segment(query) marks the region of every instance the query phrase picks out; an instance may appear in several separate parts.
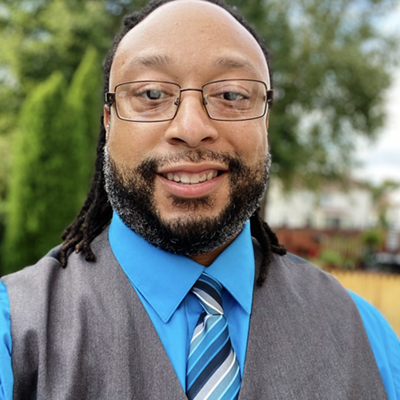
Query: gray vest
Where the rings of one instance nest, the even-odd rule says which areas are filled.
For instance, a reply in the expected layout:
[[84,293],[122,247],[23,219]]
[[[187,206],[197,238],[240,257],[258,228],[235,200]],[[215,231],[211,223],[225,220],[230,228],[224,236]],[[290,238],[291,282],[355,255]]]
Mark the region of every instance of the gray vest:
[[[81,255],[71,254],[67,269],[60,268],[56,252],[50,253],[34,266],[3,278],[9,294],[11,310],[12,354],[14,377],[14,400],[88,400],[187,400],[156,332],[134,289],[114,257],[108,241],[108,229],[92,242],[97,263],[86,263]],[[388,399],[358,311],[348,294],[333,278],[295,256],[290,255],[282,257],[274,256],[267,281],[261,289],[255,285],[246,362],[239,400],[379,400]],[[259,248],[255,245],[256,265],[262,257]]]

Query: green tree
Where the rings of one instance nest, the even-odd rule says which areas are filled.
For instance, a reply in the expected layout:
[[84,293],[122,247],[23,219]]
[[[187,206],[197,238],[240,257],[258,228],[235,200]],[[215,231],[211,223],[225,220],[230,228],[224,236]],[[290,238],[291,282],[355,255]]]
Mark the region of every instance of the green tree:
[[126,6],[131,2],[122,0],[104,1],[90,0],[86,1],[76,0],[2,0],[0,7],[0,34],[2,39],[0,43],[0,99],[3,104],[3,108],[0,112],[0,133],[12,132],[16,116],[23,100],[39,82],[46,80],[55,71],[61,71],[66,80],[70,82],[89,45],[97,49],[103,58],[111,44],[111,39],[119,28],[121,21],[120,13],[128,12]]
[[73,76],[72,81],[67,96],[68,109],[71,110],[71,114],[73,121],[71,128],[74,132],[74,137],[78,137],[81,148],[78,150],[82,153],[83,163],[79,168],[82,174],[80,182],[81,190],[81,203],[85,199],[93,173],[96,151],[96,144],[99,131],[102,100],[102,96],[100,59],[97,50],[93,47],[89,47],[86,52],[81,62]]
[[[10,181],[11,147],[18,133],[18,116],[25,98],[33,91],[38,84],[49,78],[54,71],[61,71],[65,79],[70,83],[88,47],[91,46],[96,49],[100,58],[104,57],[110,46],[113,37],[120,27],[122,15],[144,4],[146,0],[131,1],[123,0],[2,0],[0,4],[0,98],[0,153],[0,220],[0,242],[2,222],[6,219],[6,214]],[[87,85],[91,88],[98,76],[98,70],[93,77],[89,77]],[[89,154],[90,165],[92,164],[93,148]],[[91,68],[100,68],[98,61],[93,59],[96,64]],[[99,121],[95,121],[94,129],[98,130]],[[99,93],[93,91],[93,96]],[[102,91],[99,84],[98,90]]]
[[[351,167],[355,140],[358,136],[375,137],[384,120],[383,99],[385,90],[390,84],[389,70],[398,56],[398,47],[395,40],[379,31],[385,16],[390,14],[396,5],[394,0],[336,0],[227,0],[232,4],[238,6],[263,36],[268,47],[272,50],[276,99],[271,112],[269,135],[273,159],[273,171],[289,189],[294,181],[316,188],[324,179],[345,176]],[[101,58],[105,55],[121,22],[121,15],[142,6],[147,0],[3,0],[0,5],[0,101],[2,105],[0,109],[0,150],[5,156],[0,159],[0,177],[6,177],[0,186],[0,225],[5,216],[5,210],[14,208],[13,203],[6,207],[4,195],[8,192],[11,160],[10,143],[17,142],[18,130],[17,117],[24,99],[33,92],[38,84],[48,79],[54,71],[60,71],[67,82],[71,81],[89,45],[94,46]],[[91,135],[77,118],[74,131],[87,132],[83,135],[89,139]],[[71,110],[71,116],[84,112],[75,104],[75,111]],[[85,79],[76,77],[75,87],[81,86]],[[78,103],[86,97],[74,97]],[[91,79],[87,86],[96,85]],[[88,90],[88,96],[96,93]],[[87,116],[88,124],[92,117]]]
[[[269,130],[274,172],[289,188],[294,181],[317,187],[323,179],[345,176],[351,167],[356,136],[375,137],[384,120],[383,99],[385,90],[390,84],[390,68],[399,56],[396,38],[385,35],[379,28],[398,3],[392,0],[336,0],[227,0],[232,4],[238,6],[263,36],[268,47],[272,50],[276,99],[271,114]],[[3,61],[0,65],[4,84],[0,92],[0,100],[5,106],[0,112],[0,132],[12,131],[13,119],[22,100],[37,82],[45,79],[55,70],[60,70],[69,82],[88,45],[93,45],[103,57],[120,23],[121,15],[144,4],[146,0],[91,0],[83,2],[79,0],[5,0],[0,11],[0,49]]]
[[269,134],[275,172],[289,188],[294,181],[310,187],[318,187],[323,180],[346,176],[353,165],[353,150],[358,136],[374,138],[382,126],[384,119],[384,91],[390,84],[390,69],[399,58],[398,46],[395,38],[380,32],[385,16],[390,15],[397,3],[391,0],[368,0],[361,2],[354,0],[296,0],[232,0],[239,6],[261,33],[272,52],[276,100],[271,112]]
[[71,127],[73,120],[66,100],[67,84],[61,73],[57,72],[33,91],[24,104],[20,118],[20,128],[14,144],[15,153],[13,162],[9,209],[4,242],[3,256],[4,264],[2,273],[7,273],[18,269],[35,261],[52,247],[59,243],[61,234],[66,225],[72,220],[79,206],[79,185],[82,173],[78,166],[83,164],[83,153],[78,150],[82,147],[79,142],[80,137]]
[[[10,169],[8,164],[10,159],[9,154],[9,147],[7,142],[4,137],[0,137],[0,159],[5,167],[6,168],[0,168],[0,244],[2,243],[4,232],[5,226],[6,204],[7,182],[8,179],[7,172]],[[2,265],[1,252],[0,253],[0,266]]]

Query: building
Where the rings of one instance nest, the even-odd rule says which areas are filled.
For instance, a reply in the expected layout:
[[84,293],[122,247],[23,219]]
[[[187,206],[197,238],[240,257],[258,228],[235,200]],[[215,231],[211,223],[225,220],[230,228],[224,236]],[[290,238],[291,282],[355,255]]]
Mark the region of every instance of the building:
[[352,230],[364,230],[377,224],[378,218],[377,210],[373,202],[371,191],[359,184],[352,182],[346,191],[341,185],[333,183],[328,183],[322,188],[320,192],[315,192],[305,189],[297,189],[287,193],[283,191],[282,186],[279,181],[274,181],[269,190],[267,203],[266,218],[271,227],[302,228],[308,227],[322,230],[329,229]]

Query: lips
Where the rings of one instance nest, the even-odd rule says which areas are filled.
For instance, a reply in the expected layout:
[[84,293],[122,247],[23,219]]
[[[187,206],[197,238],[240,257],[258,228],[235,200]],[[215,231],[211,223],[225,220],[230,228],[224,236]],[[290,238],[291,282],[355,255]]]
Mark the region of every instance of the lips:
[[178,183],[187,184],[196,184],[201,183],[206,181],[210,181],[218,176],[218,171],[214,170],[215,171],[204,171],[199,173],[179,172],[170,172],[166,174],[161,175],[166,178],[170,181],[173,181]]
[[175,165],[158,171],[159,181],[169,194],[182,198],[193,198],[206,196],[212,193],[225,182],[225,178],[227,175],[227,171],[226,167],[212,163],[200,165],[196,164]]

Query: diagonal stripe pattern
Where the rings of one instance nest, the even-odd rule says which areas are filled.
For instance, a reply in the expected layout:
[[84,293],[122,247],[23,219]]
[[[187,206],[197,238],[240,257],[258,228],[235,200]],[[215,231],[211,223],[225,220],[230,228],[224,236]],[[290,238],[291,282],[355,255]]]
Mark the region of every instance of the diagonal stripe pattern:
[[223,313],[221,293],[222,293],[222,285],[207,273],[203,273],[193,287],[191,292],[196,295],[204,309],[198,320],[190,345],[187,367],[186,386],[188,400],[234,400],[238,399],[241,382],[239,365],[230,341],[227,321]]

